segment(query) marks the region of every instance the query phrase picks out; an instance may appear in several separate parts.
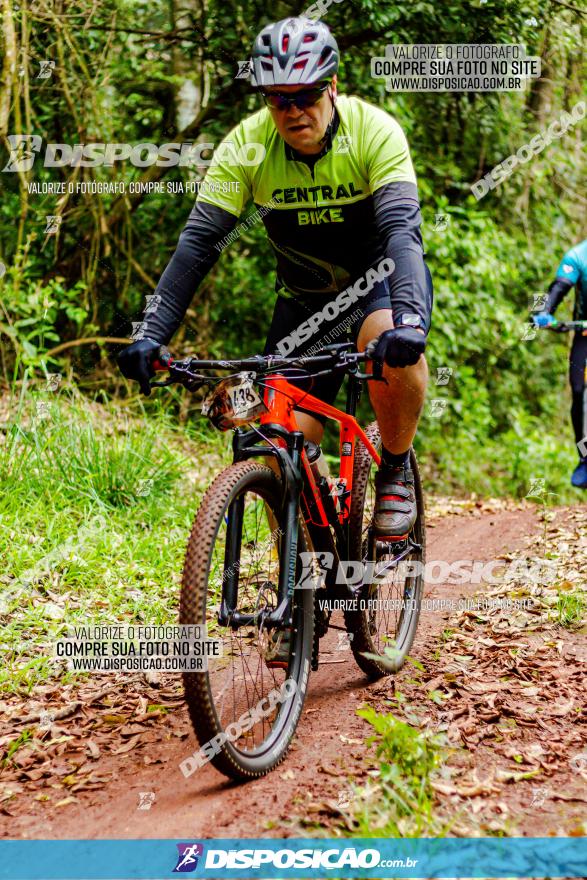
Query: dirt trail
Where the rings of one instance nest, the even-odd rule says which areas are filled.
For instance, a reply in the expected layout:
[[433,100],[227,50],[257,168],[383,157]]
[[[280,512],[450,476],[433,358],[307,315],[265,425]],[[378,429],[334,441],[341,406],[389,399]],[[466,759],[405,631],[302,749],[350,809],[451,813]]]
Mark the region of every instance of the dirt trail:
[[[75,801],[58,807],[53,804],[71,793],[52,776],[43,781],[20,776],[20,795],[0,805],[0,823],[4,836],[44,838],[125,838],[289,836],[304,835],[304,816],[327,825],[316,804],[335,797],[351,780],[360,782],[366,778],[364,738],[372,731],[366,722],[356,716],[355,709],[367,699],[380,699],[410,680],[410,670],[404,669],[397,677],[370,684],[355,664],[350,652],[338,649],[337,633],[332,631],[322,643],[320,670],[311,676],[309,694],[291,753],[273,774],[242,787],[229,783],[209,765],[185,780],[177,765],[198,747],[182,704],[153,721],[148,729],[156,732],[124,754],[115,755],[103,748],[93,764],[95,785],[72,790]],[[539,511],[531,507],[510,510],[496,508],[494,512],[475,510],[433,518],[428,531],[428,560],[491,560],[503,553],[521,549],[540,533]],[[424,610],[412,656],[427,666],[438,651],[439,638],[450,615],[448,611]],[[428,587],[427,598],[458,598],[477,592],[479,585],[450,586],[441,584]],[[138,809],[140,792],[154,792],[155,799],[149,809]],[[425,701],[426,694],[413,687],[409,699]],[[121,738],[113,727],[111,750],[120,748]],[[59,723],[64,733],[75,726],[75,718]],[[156,688],[150,688],[148,701],[158,703]],[[117,712],[117,708],[93,708],[92,712]],[[87,740],[83,742],[82,760],[88,761]],[[66,763],[69,757],[66,744],[60,758]],[[39,791],[50,799],[32,800]],[[534,824],[525,833],[537,833]]]

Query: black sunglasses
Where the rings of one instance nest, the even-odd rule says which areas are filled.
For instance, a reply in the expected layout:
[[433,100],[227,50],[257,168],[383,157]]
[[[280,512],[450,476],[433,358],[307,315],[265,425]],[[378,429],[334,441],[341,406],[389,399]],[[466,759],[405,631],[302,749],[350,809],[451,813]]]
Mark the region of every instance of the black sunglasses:
[[281,110],[285,110],[293,105],[297,108],[302,110],[314,105],[321,99],[323,92],[332,84],[329,82],[321,86],[307,89],[294,94],[289,95],[277,92],[273,93],[260,92],[267,106],[272,109]]

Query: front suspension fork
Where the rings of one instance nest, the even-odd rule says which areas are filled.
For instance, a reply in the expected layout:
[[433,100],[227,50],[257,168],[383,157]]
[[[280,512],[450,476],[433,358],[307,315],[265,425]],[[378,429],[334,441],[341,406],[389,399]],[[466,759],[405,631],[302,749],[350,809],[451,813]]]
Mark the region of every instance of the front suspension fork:
[[[258,456],[275,455],[280,467],[283,490],[280,521],[279,579],[276,609],[263,617],[264,627],[287,627],[292,625],[292,604],[297,558],[300,497],[303,483],[301,471],[304,437],[302,432],[290,432],[278,425],[265,425],[264,429],[266,437],[279,437],[285,441],[286,448],[272,444],[268,446],[258,444],[259,435],[256,431],[236,432],[233,441],[234,462]],[[235,628],[257,623],[258,615],[237,611],[242,528],[244,509],[244,497],[239,497],[229,506],[227,538],[225,551],[221,606],[218,617],[220,625]]]

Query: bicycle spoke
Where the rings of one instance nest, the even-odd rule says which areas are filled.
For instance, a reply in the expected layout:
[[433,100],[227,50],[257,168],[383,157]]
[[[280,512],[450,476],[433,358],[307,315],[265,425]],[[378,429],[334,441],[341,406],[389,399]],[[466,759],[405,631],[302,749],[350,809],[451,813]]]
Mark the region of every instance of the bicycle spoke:
[[[362,562],[370,577],[364,581],[360,596],[364,603],[363,609],[345,617],[347,627],[354,635],[352,647],[356,662],[367,674],[378,677],[401,666],[412,644],[417,624],[422,583],[421,574],[407,569],[408,565],[421,562],[424,550],[424,538],[423,506],[416,460],[412,456],[412,465],[417,476],[417,492],[419,516],[407,541],[413,544],[398,541],[395,545],[376,540],[373,534],[373,520],[376,497],[375,482],[376,465],[364,449],[355,461],[354,492],[351,509],[351,542],[354,561]],[[373,425],[367,429],[375,446],[381,445],[377,426]]]
[[[258,624],[242,627],[235,631],[219,626],[216,617],[221,601],[223,581],[227,578],[224,569],[228,526],[225,517],[216,536],[210,573],[209,593],[211,600],[207,608],[207,626],[223,643],[223,657],[209,663],[209,675],[219,720],[224,728],[239,720],[244,714],[258,706],[271,690],[279,689],[286,676],[286,670],[268,668],[266,661],[267,650],[263,640],[268,636],[261,632]],[[270,525],[272,513],[264,499],[252,492],[247,492],[244,498],[240,557],[235,568],[238,580],[238,612],[252,614],[262,611],[261,599],[264,593],[276,599],[279,573],[279,560],[276,551],[277,538]],[[237,748],[246,752],[257,748],[268,736],[279,710],[279,704],[268,716],[261,712],[259,721],[232,744]]]

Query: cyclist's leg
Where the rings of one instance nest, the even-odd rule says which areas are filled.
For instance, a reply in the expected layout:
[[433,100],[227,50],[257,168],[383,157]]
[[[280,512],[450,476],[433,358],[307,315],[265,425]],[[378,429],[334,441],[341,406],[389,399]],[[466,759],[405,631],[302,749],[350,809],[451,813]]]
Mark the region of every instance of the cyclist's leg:
[[572,393],[572,402],[571,415],[575,438],[577,444],[584,438],[583,413],[583,403],[584,383],[585,361],[587,357],[587,338],[579,334],[576,334],[572,344],[570,355],[569,373],[569,377]]
[[[308,413],[296,412],[296,418],[299,429],[303,432],[305,440],[309,440],[317,444],[321,442],[324,430],[324,426],[323,422],[313,417]],[[267,465],[279,476],[282,474],[277,460],[272,454],[263,459]]]
[[324,426],[323,422],[307,413],[300,412],[296,412],[296,418],[299,428],[304,434],[305,439],[313,442],[317,444],[321,442],[324,431]]
[[[428,377],[428,370],[425,357],[421,356],[417,364],[413,366],[402,368],[383,367],[383,375],[387,382],[372,382],[368,383],[370,397],[378,422],[384,447],[392,454],[399,454],[409,450],[416,432],[419,416],[423,407]],[[370,341],[394,326],[391,309],[391,304],[387,284],[384,282],[377,285],[365,299],[362,306],[363,316],[354,329],[358,350],[363,352]],[[368,372],[372,372],[372,365],[368,364],[366,368]]]
[[[383,375],[388,384],[381,382],[370,382],[368,386],[371,400],[379,425],[384,447],[392,453],[402,453],[409,449],[416,433],[419,418],[424,402],[428,377],[428,370],[425,357],[421,356],[417,364],[403,368],[391,368],[384,364]],[[369,341],[394,326],[390,309],[380,309],[367,316],[360,331],[357,344],[360,351],[364,350]],[[366,368],[371,371],[370,365]]]
[[571,484],[578,488],[587,488],[587,455],[584,454],[586,429],[584,415],[584,396],[587,392],[585,388],[585,361],[587,357],[587,338],[576,333],[571,350],[569,375],[572,393],[571,418],[579,456],[579,462],[571,477]]
[[[377,493],[374,523],[375,531],[380,539],[398,539],[408,534],[417,519],[417,508],[414,484],[414,476],[409,466],[408,455],[417,427],[418,421],[424,402],[428,376],[426,359],[422,355],[416,365],[404,368],[390,368],[384,364],[383,375],[387,382],[370,382],[368,386],[370,397],[380,429],[384,451],[384,459],[375,480]],[[394,326],[389,295],[386,283],[376,286],[363,303],[363,316],[355,331],[358,349],[362,352],[370,341]],[[367,370],[372,371],[372,365],[367,364]]]

